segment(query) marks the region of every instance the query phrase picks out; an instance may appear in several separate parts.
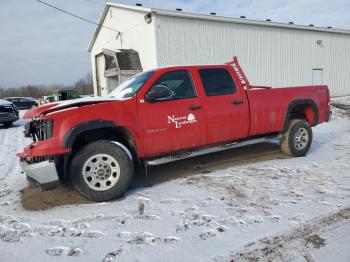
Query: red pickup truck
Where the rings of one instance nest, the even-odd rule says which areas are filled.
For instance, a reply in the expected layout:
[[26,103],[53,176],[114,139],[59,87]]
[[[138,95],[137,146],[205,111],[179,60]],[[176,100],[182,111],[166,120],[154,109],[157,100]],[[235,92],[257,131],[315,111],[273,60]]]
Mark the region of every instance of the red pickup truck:
[[236,58],[231,62],[221,65],[179,66],[156,69],[138,74],[120,85],[106,98],[88,98],[49,104],[27,111],[25,118],[32,118],[25,126],[25,135],[32,138],[33,142],[19,154],[20,163],[29,180],[45,189],[53,188],[61,181],[69,181],[80,194],[93,201],[107,201],[121,196],[127,190],[136,169],[147,170],[147,166],[161,164],[185,158],[249,144],[279,139],[283,152],[296,157],[305,155],[309,149],[312,141],[312,132],[311,127],[329,120],[331,115],[329,91],[327,86],[311,86],[280,88],[263,87],[250,85]]

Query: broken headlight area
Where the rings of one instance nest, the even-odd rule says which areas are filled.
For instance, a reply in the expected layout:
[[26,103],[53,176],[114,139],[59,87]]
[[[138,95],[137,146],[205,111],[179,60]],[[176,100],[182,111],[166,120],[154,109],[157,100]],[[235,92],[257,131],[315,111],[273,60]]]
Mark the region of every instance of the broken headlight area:
[[53,121],[52,119],[49,119],[45,120],[33,120],[29,122],[25,125],[25,129],[24,131],[25,137],[29,137],[33,139],[34,142],[42,140],[46,140],[52,137],[53,129]]

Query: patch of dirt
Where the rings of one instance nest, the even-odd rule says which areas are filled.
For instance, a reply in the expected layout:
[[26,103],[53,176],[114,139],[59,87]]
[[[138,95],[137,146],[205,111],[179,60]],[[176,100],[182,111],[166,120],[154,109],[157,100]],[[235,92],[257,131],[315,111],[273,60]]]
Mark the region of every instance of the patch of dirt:
[[[279,170],[269,169],[264,170],[252,169],[244,172],[238,171],[227,171],[231,175],[219,176],[208,174],[185,177],[185,184],[194,185],[207,188],[212,191],[216,192],[221,202],[226,206],[227,210],[230,210],[236,217],[241,218],[246,217],[246,214],[251,213],[247,211],[257,212],[260,215],[268,217],[272,215],[271,207],[277,205],[279,201],[276,199],[271,199],[270,194],[266,191],[257,189],[255,185],[251,181],[249,177],[253,175],[261,176],[264,179],[270,179],[271,176],[280,175]],[[251,222],[258,223],[262,222],[260,218],[256,217]]]
[[315,248],[319,248],[325,246],[325,242],[326,240],[318,235],[319,234],[315,234],[310,236],[306,238],[305,237],[306,243],[306,247],[309,243],[310,244]]
[[260,239],[255,242],[247,244],[244,248],[237,252],[231,252],[228,260],[232,261],[292,261],[297,256],[301,254],[307,261],[311,261],[314,259],[309,259],[310,255],[308,244],[312,244],[312,248],[319,248],[325,245],[326,240],[320,237],[319,234],[326,232],[341,225],[343,223],[349,223],[350,217],[350,209],[346,208],[339,211],[317,219],[312,220],[288,234],[277,235]]
[[[200,174],[208,174],[218,169],[222,169],[248,163],[277,159],[285,159],[290,157],[282,153],[279,146],[275,144],[263,143],[225,151],[184,160],[164,165],[152,167],[147,177],[139,174],[135,175],[131,188],[146,187],[189,176]],[[65,185],[61,185],[55,189],[43,192],[40,188],[29,186],[21,191],[21,202],[24,209],[35,211],[49,209],[55,207],[67,205],[89,204],[93,202],[87,200],[82,197],[70,187]]]
[[271,160],[292,158],[282,152],[278,144],[268,143],[261,143],[248,146],[242,147],[196,157],[177,161],[172,163],[150,167],[149,173],[147,179],[143,176],[136,176],[132,185],[132,187],[139,187],[160,184],[172,180],[200,174],[208,174],[214,171],[239,166],[245,164],[261,162]]
[[30,185],[22,190],[21,191],[21,203],[24,209],[34,211],[39,210],[43,210],[59,206],[65,205],[69,205],[88,204],[93,202],[87,200],[82,197],[75,191],[71,188],[63,185],[49,191],[43,191],[39,188]]
[[124,239],[126,239],[126,242],[131,246],[141,245],[154,244],[172,244],[180,240],[180,238],[172,236],[161,237],[149,232],[132,232],[125,231],[118,233],[117,237]]
[[54,248],[46,249],[46,253],[50,256],[78,256],[83,254],[83,252],[80,248],[62,247],[56,247]]

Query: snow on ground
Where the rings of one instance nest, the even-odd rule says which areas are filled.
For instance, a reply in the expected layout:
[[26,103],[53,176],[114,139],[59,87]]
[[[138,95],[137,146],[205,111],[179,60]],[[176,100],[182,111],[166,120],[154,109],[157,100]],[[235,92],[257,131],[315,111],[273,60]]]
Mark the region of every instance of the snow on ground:
[[350,105],[350,96],[344,96],[346,97],[341,97],[333,98],[331,99],[333,104],[336,103],[341,103],[345,104]]
[[[18,121],[15,127],[7,129],[0,127],[0,247],[1,261],[189,261],[291,261],[350,261],[349,243],[350,239],[350,119],[342,109],[334,108],[334,116],[331,122],[314,127],[314,140],[308,156],[301,158],[289,158],[282,154],[277,145],[263,145],[243,148],[154,168],[145,183],[138,181],[123,199],[106,203],[84,203],[71,201],[53,208],[37,211],[24,209],[22,205],[24,194],[21,190],[27,191],[27,182],[18,165],[15,155],[29,141],[23,138],[23,121]],[[45,194],[54,194],[65,199],[72,198],[75,192],[58,190],[49,192],[36,192],[39,201],[49,202]],[[346,98],[336,102],[347,104]]]

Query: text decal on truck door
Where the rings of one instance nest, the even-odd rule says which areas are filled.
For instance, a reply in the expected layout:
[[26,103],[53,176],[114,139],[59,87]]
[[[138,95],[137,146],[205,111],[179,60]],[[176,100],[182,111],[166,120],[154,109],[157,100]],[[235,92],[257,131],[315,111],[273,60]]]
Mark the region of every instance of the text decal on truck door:
[[181,128],[183,125],[188,124],[193,124],[197,122],[197,121],[195,117],[191,112],[190,114],[186,116],[182,116],[178,117],[173,115],[172,116],[168,116],[168,122],[169,124],[174,123],[176,128]]

